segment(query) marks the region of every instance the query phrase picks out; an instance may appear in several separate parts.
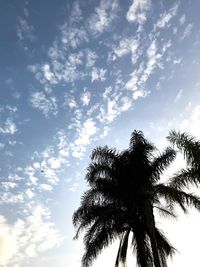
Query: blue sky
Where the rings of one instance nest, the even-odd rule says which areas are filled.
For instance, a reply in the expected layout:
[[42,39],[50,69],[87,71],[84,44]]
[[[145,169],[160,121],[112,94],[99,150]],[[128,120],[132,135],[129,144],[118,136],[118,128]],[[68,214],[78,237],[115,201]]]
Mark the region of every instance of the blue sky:
[[[166,143],[165,138],[171,128],[187,131],[200,138],[200,77],[200,23],[199,16],[200,4],[199,0],[167,1],[139,0],[130,1],[108,0],[68,1],[64,0],[24,1],[13,0],[0,2],[0,123],[0,150],[1,158],[0,175],[1,179],[0,200],[0,266],[13,267],[79,266],[82,248],[81,241],[72,241],[75,231],[72,226],[71,219],[73,211],[79,206],[80,198],[86,187],[84,180],[84,176],[92,148],[104,144],[121,149],[127,147],[131,132],[135,129],[141,130],[161,149]],[[169,234],[180,247],[175,246],[180,252],[175,258],[171,266],[188,266],[191,256],[195,260],[195,249],[184,253],[182,237],[180,230],[193,223],[200,222],[200,217],[193,212],[191,218],[181,219],[179,223],[165,225]],[[108,261],[106,254],[93,265],[97,267]],[[186,234],[189,245],[190,236]],[[173,237],[176,229],[177,237]],[[115,248],[108,253],[114,253]]]

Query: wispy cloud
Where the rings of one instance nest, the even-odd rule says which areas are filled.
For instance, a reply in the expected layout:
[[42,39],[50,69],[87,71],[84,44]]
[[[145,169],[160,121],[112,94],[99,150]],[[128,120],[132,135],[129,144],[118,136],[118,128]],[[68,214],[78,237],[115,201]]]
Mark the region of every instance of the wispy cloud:
[[30,102],[33,108],[40,110],[44,115],[45,117],[49,117],[50,114],[57,115],[57,103],[55,97],[51,96],[50,97],[44,94],[46,93],[43,92],[35,92],[31,94],[30,98]]
[[170,12],[165,12],[161,14],[159,19],[157,23],[156,22],[156,27],[161,28],[163,28],[169,25],[169,23],[173,17],[177,14],[178,6],[179,8],[179,3],[177,3],[179,2],[175,3],[173,7],[168,11]]
[[183,93],[183,89],[179,90],[179,91],[174,100],[175,104],[176,103],[182,98]]
[[136,39],[132,37],[130,38],[122,38],[124,39],[120,40],[119,45],[113,48],[113,54],[112,58],[114,61],[117,57],[121,57],[127,55],[131,55],[131,59],[133,64],[135,64],[137,60],[139,55],[139,50],[138,52],[139,46],[139,41]]
[[16,125],[14,121],[10,118],[7,118],[3,126],[1,127],[0,128],[0,134],[14,135],[18,130]]
[[29,24],[27,20],[28,19],[19,18],[18,20],[17,31],[17,35],[20,41],[29,40],[29,41],[33,41],[35,38],[34,32],[34,28],[33,25]]
[[38,256],[39,254],[48,250],[60,244],[62,239],[59,233],[55,228],[54,223],[50,222],[51,217],[48,209],[40,205],[38,205],[32,210],[32,214],[27,216],[25,219],[19,219],[12,225],[8,224],[3,216],[0,216],[0,239],[1,243],[0,252],[0,264],[3,266],[12,266],[11,265],[16,266],[23,261],[26,262],[27,259]]
[[101,1],[99,6],[95,8],[95,12],[91,17],[89,20],[89,25],[91,32],[93,32],[95,34],[101,34],[111,26],[111,24],[116,17],[119,9],[119,5],[117,0],[101,0]]
[[186,38],[191,34],[193,28],[193,24],[189,23],[191,24],[189,24],[186,26],[182,35],[180,38],[180,41],[182,41]]
[[147,12],[150,8],[151,4],[151,1],[149,0],[133,0],[133,2],[131,6],[130,6],[126,16],[128,21],[131,22],[135,22],[141,24],[143,24],[147,19]]

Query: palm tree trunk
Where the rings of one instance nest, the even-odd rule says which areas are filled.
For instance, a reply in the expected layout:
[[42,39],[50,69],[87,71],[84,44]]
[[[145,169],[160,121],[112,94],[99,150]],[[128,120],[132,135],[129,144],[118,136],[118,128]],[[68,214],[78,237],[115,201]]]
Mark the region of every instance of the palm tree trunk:
[[153,208],[150,202],[148,203],[147,204],[147,216],[146,221],[147,219],[147,225],[150,239],[152,250],[154,262],[154,266],[157,267],[162,267],[162,266],[160,258],[158,249],[157,242],[155,234],[155,221],[153,212]]

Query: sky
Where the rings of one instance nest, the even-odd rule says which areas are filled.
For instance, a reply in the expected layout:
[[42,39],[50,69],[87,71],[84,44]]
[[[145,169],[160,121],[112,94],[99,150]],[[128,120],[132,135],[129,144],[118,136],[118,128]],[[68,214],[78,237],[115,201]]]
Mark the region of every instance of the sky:
[[[171,129],[186,131],[200,139],[200,23],[199,16],[200,0],[159,0],[134,0],[130,1],[112,0],[83,0],[79,1],[51,0],[36,1],[32,0],[1,0],[0,5],[0,155],[1,159],[0,174],[0,266],[9,267],[47,267],[81,266],[81,257],[83,250],[82,240],[74,241],[75,230],[72,225],[72,214],[77,209],[86,186],[84,178],[93,147],[107,145],[122,150],[128,146],[131,133],[135,129],[140,130],[161,149],[167,144],[166,137]],[[200,216],[193,209],[188,216],[181,215],[178,221],[166,221],[162,219],[158,222],[178,251],[168,266],[176,267],[197,266],[198,258],[198,248]],[[117,244],[114,244],[94,262],[93,267],[114,265]],[[172,168],[173,172],[184,161],[178,157],[176,164]],[[128,267],[133,265],[134,257],[129,257]]]

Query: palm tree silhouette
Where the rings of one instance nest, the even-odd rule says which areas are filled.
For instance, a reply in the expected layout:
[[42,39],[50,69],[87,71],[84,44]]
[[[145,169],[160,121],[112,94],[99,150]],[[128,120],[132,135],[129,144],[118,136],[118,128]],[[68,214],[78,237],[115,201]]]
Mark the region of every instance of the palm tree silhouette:
[[156,209],[161,213],[165,215],[174,217],[175,205],[178,204],[185,213],[188,206],[193,206],[200,211],[200,200],[197,196],[185,192],[174,185],[172,180],[168,183],[158,183],[164,170],[168,167],[175,157],[176,153],[174,149],[168,147],[160,154],[156,154],[157,151],[154,145],[146,139],[141,131],[134,131],[131,136],[129,148],[120,153],[113,149],[109,149],[107,146],[94,149],[91,156],[92,161],[87,170],[86,179],[89,184],[89,189],[83,194],[80,206],[73,214],[73,222],[77,230],[75,238],[78,238],[82,230],[86,230],[84,238],[85,253],[82,258],[82,266],[86,267],[90,266],[93,260],[99,255],[102,250],[119,237],[120,241],[115,267],[118,267],[121,261],[125,265],[128,245],[128,241],[131,239],[131,245],[136,252],[138,266],[145,267],[163,267],[167,266],[166,260],[168,256],[173,254],[174,249],[165,236],[156,226],[154,215]]
[[180,189],[183,188],[187,187],[190,185],[194,185],[198,186],[200,182],[200,141],[195,139],[194,137],[186,133],[181,133],[174,130],[172,130],[167,138],[172,144],[172,145],[177,147],[179,151],[183,154],[185,159],[186,159],[187,167],[178,171],[174,177],[172,179],[171,184],[175,187]]

